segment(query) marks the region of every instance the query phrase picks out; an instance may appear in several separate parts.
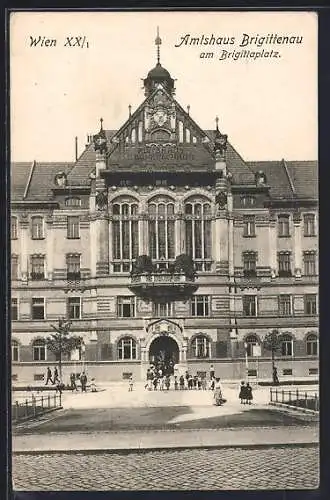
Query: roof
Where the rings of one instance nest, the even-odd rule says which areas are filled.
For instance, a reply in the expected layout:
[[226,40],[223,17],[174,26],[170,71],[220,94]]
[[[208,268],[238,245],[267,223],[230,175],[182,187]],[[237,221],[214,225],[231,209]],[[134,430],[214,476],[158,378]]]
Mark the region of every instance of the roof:
[[13,162],[11,165],[11,201],[50,201],[53,197],[52,188],[55,187],[54,180],[55,175],[61,171],[68,173],[71,169],[74,163],[62,162]]
[[288,161],[283,159],[279,161],[254,161],[246,162],[249,167],[255,172],[261,170],[266,174],[267,183],[270,187],[270,194],[272,198],[281,199],[309,198],[314,199],[318,198],[318,161]]

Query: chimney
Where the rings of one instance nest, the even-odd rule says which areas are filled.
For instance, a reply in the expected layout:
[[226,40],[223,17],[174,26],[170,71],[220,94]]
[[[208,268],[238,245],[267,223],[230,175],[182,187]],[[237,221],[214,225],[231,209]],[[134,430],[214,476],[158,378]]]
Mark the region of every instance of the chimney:
[[77,161],[78,157],[78,138],[76,135],[75,140],[75,161]]

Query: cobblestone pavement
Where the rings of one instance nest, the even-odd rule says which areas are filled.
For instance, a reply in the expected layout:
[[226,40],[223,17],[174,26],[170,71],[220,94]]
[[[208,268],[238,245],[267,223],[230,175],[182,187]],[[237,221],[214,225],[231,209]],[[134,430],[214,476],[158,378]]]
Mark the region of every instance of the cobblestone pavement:
[[13,455],[13,482],[15,490],[45,491],[104,490],[199,490],[254,489],[314,489],[318,487],[319,453],[317,446],[299,447],[284,446],[275,448],[243,449],[213,449],[167,450],[142,452],[86,454],[82,453],[72,454]]

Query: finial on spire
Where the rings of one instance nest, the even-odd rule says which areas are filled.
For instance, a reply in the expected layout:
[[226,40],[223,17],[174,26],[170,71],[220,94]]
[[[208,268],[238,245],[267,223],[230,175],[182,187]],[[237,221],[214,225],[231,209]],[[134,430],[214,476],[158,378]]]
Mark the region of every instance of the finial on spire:
[[215,119],[216,125],[216,129],[218,132],[219,128],[218,127],[219,119],[217,115]]
[[159,28],[157,25],[157,36],[155,40],[155,44],[157,47],[157,64],[160,64],[160,46],[162,42],[162,41],[159,35]]
[[190,105],[187,105],[187,112],[189,116],[190,110]]
[[128,110],[129,108],[129,117],[131,117],[131,113],[132,107],[129,103]]
[[100,131],[103,131],[103,118],[100,118]]

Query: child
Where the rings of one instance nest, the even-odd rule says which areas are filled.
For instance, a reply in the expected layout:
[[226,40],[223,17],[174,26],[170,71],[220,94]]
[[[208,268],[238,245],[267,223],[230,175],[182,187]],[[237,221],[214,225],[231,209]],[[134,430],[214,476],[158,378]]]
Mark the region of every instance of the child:
[[132,392],[133,390],[133,379],[132,374],[129,379],[129,392]]
[[247,383],[246,388],[246,403],[250,405],[252,405],[251,404],[253,397],[252,392],[252,388],[249,383]]
[[246,392],[245,383],[243,380],[241,383],[239,394],[240,403],[243,404],[245,404]]
[[91,381],[91,392],[97,392],[95,381],[95,378],[92,378]]

